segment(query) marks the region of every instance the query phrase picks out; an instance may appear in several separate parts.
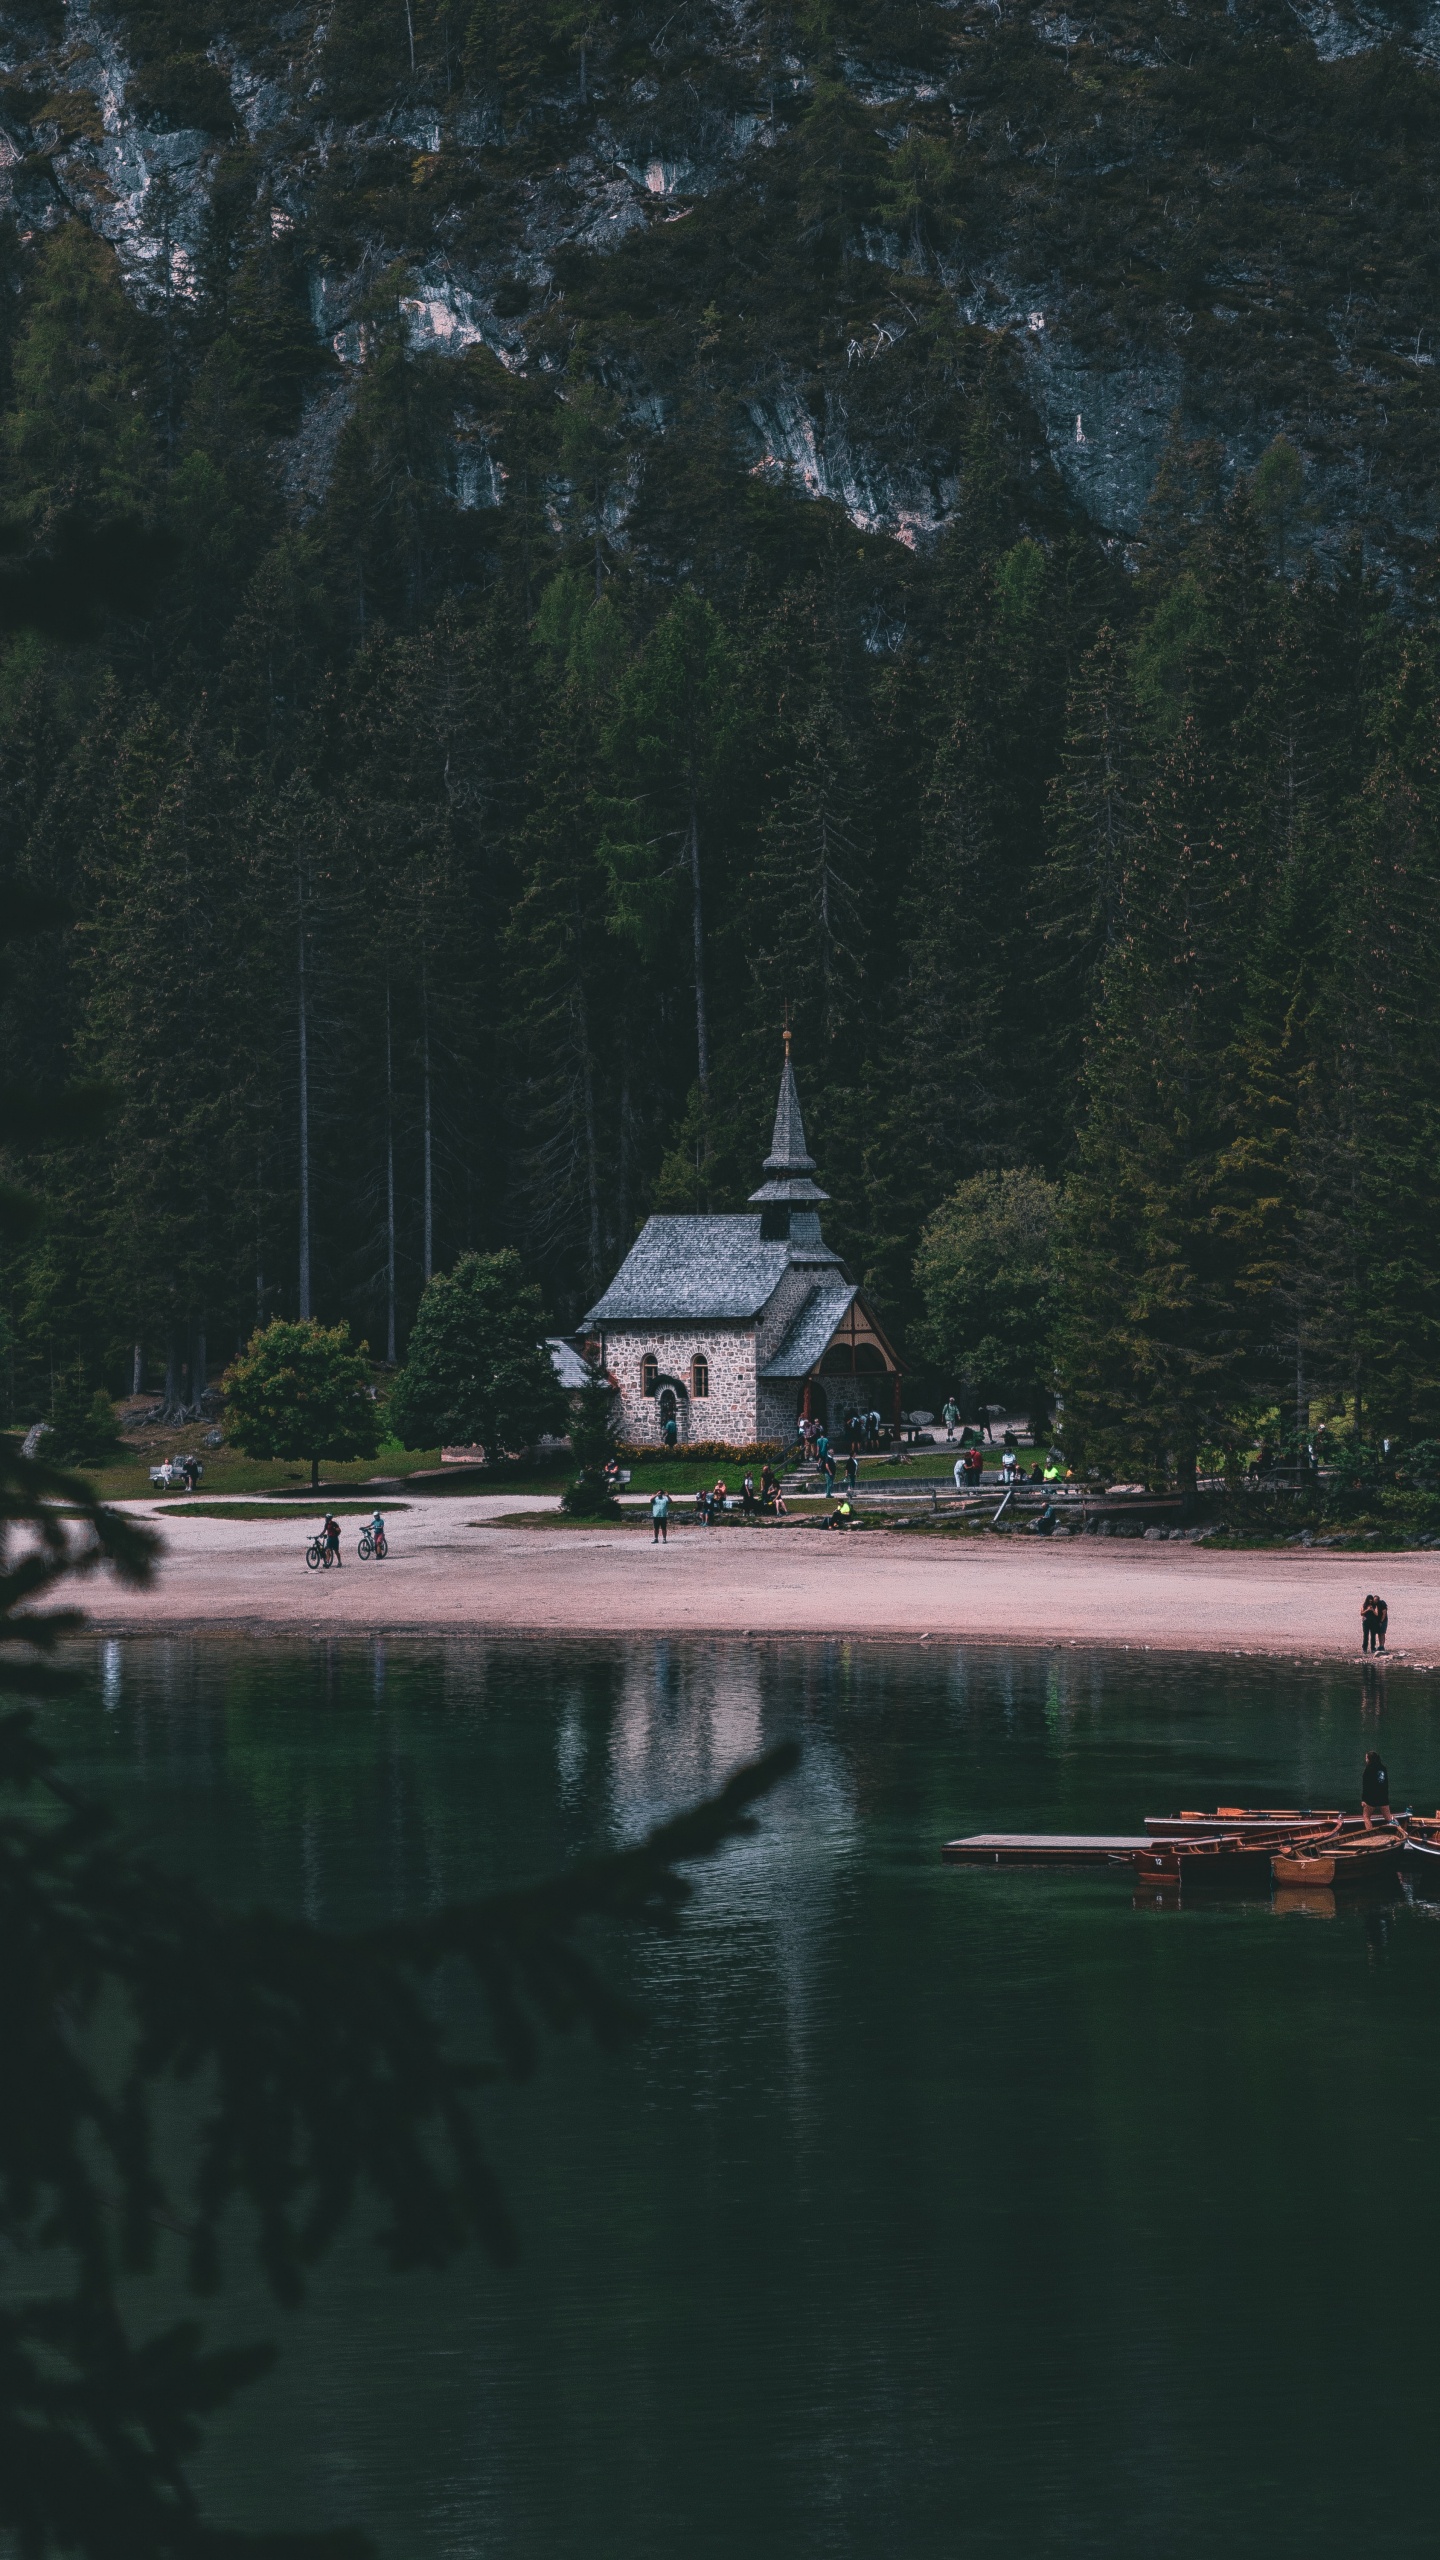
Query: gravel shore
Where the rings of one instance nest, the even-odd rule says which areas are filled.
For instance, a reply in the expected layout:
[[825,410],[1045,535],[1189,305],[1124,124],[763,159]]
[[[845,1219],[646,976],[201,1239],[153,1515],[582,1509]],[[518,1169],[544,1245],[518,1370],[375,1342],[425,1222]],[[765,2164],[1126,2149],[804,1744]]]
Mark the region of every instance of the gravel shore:
[[356,1522],[346,1521],[343,1570],[308,1571],[303,1552],[317,1519],[164,1519],[162,1505],[126,1506],[161,1519],[165,1551],[153,1588],[138,1593],[99,1579],[85,1593],[88,1622],[98,1632],[219,1629],[419,1632],[434,1628],[555,1635],[676,1632],[1097,1645],[1304,1657],[1359,1655],[1361,1597],[1375,1587],[1390,1601],[1390,1660],[1440,1667],[1440,1558],[1429,1554],[1339,1555],[1312,1550],[1223,1555],[1184,1545],[1014,1539],[931,1541],[871,1534],[851,1538],[796,1523],[764,1528],[674,1526],[665,1548],[634,1527],[536,1533],[515,1515],[554,1510],[549,1499],[508,1497],[480,1498],[419,1500],[392,1521],[388,1560],[362,1565],[355,1555]]

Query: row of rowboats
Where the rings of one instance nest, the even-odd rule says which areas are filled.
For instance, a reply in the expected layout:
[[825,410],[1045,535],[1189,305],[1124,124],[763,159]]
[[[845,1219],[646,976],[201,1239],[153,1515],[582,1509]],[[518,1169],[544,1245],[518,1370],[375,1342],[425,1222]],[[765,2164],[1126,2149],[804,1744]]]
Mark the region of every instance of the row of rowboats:
[[1199,1890],[1233,1891],[1272,1883],[1280,1888],[1321,1887],[1333,1890],[1392,1881],[1404,1860],[1440,1864],[1440,1813],[1433,1820],[1408,1814],[1368,1828],[1362,1819],[1331,1812],[1262,1812],[1220,1807],[1215,1816],[1191,1815],[1153,1824],[1153,1836],[1127,1853],[1137,1880],[1184,1893]]

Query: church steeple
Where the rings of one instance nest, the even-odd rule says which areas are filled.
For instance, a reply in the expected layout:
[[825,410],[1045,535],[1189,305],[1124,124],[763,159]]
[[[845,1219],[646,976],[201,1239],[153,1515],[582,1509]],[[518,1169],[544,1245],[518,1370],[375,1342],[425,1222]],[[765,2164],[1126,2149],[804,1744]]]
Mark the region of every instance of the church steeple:
[[763,1168],[767,1179],[751,1197],[752,1203],[819,1203],[829,1198],[809,1177],[817,1170],[815,1161],[808,1152],[797,1086],[791,1059],[791,1035],[787,1025],[784,1036],[785,1052],[770,1151]]

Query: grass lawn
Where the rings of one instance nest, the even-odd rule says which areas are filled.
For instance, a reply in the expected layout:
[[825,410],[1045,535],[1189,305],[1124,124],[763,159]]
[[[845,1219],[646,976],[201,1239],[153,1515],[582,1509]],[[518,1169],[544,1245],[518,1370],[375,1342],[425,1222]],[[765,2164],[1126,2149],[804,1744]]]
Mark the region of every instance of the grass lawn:
[[[197,1431],[146,1432],[142,1446],[101,1467],[77,1469],[106,1502],[150,1497],[177,1507],[193,1499],[181,1489],[168,1497],[149,1484],[149,1469],[169,1456],[199,1455],[203,1466],[202,1497],[276,1494],[313,1502],[343,1488],[357,1494],[378,1480],[426,1495],[560,1494],[575,1470],[567,1454],[508,1469],[441,1467],[440,1451],[384,1451],[374,1459],[323,1463],[321,1486],[312,1493],[308,1463],[252,1460],[226,1449],[207,1452]],[[675,1498],[691,1495],[722,1477],[734,1493],[748,1470],[759,1482],[760,1462],[696,1460],[681,1454],[660,1454],[632,1462],[630,1495],[647,1497],[662,1486]],[[894,1452],[860,1458],[860,1481],[892,1478],[899,1483],[950,1480],[959,1447],[942,1445],[907,1453],[902,1464]],[[985,1449],[986,1479],[999,1470],[1001,1450]],[[843,1481],[844,1453],[838,1456],[838,1478]],[[418,1473],[427,1476],[423,1485],[410,1482]]]
[[[201,1458],[204,1470],[202,1484],[205,1495],[285,1493],[312,1498],[308,1463],[249,1460],[225,1450],[207,1451],[198,1445],[197,1435],[166,1434],[177,1457],[192,1452]],[[172,1453],[169,1447],[123,1457],[108,1465],[76,1469],[106,1501],[142,1498],[168,1499],[149,1482],[149,1469]],[[439,1467],[439,1451],[388,1454],[371,1460],[323,1462],[320,1494],[341,1483],[357,1490],[374,1479],[392,1480],[426,1466]],[[178,1503],[188,1499],[182,1489],[172,1498]]]
[[[540,1530],[588,1530],[624,1526],[648,1530],[651,1524],[647,1498],[627,1501],[622,1494],[619,1518],[576,1519],[558,1511],[501,1513],[467,1522],[467,1526],[482,1528],[504,1526]],[[804,1518],[828,1512],[830,1506],[824,1497],[787,1496],[787,1518]],[[696,1530],[701,1526],[692,1508],[688,1506],[671,1511],[669,1529]],[[755,1519],[753,1523],[745,1523],[737,1512],[715,1527],[743,1525],[768,1526],[785,1524]]]

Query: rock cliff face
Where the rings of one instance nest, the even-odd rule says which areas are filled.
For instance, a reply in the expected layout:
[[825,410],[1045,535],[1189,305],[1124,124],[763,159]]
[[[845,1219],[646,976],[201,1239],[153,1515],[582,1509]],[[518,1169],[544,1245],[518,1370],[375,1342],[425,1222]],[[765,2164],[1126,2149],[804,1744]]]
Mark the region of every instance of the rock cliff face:
[[[788,14],[762,0],[690,0],[679,9],[344,0],[277,10],[262,0],[38,0],[0,19],[0,194],[23,239],[76,214],[114,246],[131,296],[195,350],[237,296],[302,296],[313,343],[300,398],[277,424],[274,467],[300,510],[318,499],[382,320],[398,315],[412,359],[538,384],[573,367],[577,329],[612,411],[615,462],[595,503],[611,526],[641,521],[657,455],[702,424],[744,470],[837,502],[857,528],[923,546],[955,508],[968,406],[982,380],[1002,399],[1032,474],[1122,544],[1137,531],[1171,422],[1219,442],[1226,467],[1251,466],[1282,436],[1304,465],[1293,538],[1331,547],[1350,529],[1403,581],[1434,533],[1440,7],[1115,5],[1088,15],[930,0]],[[506,464],[472,384],[457,413],[449,488],[460,512],[506,504]],[[550,502],[567,509],[583,474],[556,474]]]

